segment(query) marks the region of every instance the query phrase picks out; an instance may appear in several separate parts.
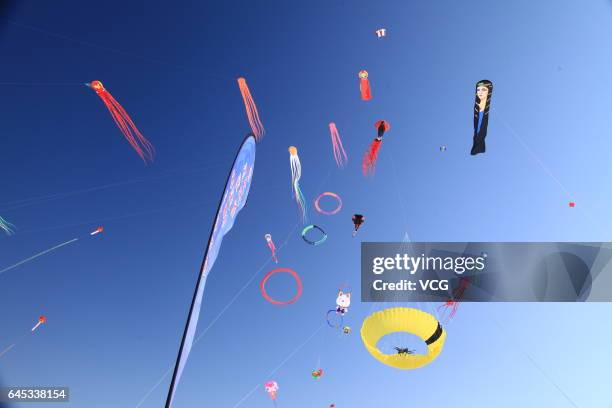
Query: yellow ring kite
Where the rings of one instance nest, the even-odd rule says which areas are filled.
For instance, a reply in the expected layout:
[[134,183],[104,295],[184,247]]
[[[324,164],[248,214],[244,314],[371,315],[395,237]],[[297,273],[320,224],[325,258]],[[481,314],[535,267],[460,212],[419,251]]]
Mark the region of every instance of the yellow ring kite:
[[[394,368],[403,369],[414,369],[422,367],[436,359],[442,350],[446,337],[446,333],[435,317],[418,309],[408,308],[391,308],[374,313],[364,320],[361,330],[361,338],[368,352],[379,361]],[[428,350],[428,354],[383,354],[376,346],[379,340],[384,336],[395,332],[406,332],[416,335],[426,342]]]

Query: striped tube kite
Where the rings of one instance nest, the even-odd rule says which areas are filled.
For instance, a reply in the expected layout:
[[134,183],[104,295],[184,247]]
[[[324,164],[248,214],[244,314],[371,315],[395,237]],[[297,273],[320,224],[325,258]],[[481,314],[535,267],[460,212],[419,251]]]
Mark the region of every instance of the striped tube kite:
[[293,194],[301,214],[302,220],[305,224],[307,220],[307,210],[305,198],[300,186],[299,182],[301,178],[301,163],[295,146],[290,146],[288,150],[290,154],[291,179]]
[[360,85],[361,99],[365,101],[368,101],[372,99],[370,83],[368,77],[369,73],[365,70],[361,70],[358,75],[360,80]]
[[333,150],[333,154],[338,167],[342,168],[347,164],[348,158],[343,146],[339,133],[334,122],[329,124],[330,133],[332,144]]

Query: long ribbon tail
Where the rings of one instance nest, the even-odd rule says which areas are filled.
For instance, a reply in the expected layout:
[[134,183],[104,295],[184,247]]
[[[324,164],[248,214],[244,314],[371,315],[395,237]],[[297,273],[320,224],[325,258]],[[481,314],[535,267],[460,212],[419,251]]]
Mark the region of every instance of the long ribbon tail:
[[155,150],[153,146],[138,129],[126,111],[113,97],[108,91],[104,91],[100,96],[105,104],[114,120],[126,139],[141,158],[146,163],[147,161],[152,162],[155,154]]
[[336,128],[335,125],[333,126],[330,124],[331,137],[334,157],[337,164],[339,168],[343,168],[348,160],[348,158],[343,146],[339,133]]
[[294,192],[296,201],[301,214],[304,225],[307,221],[307,214],[306,201],[303,193],[300,187],[298,180],[297,179],[294,183]]
[[371,144],[369,148],[363,158],[362,165],[362,171],[365,177],[369,174],[373,175],[374,174],[379,150],[381,146],[382,142],[375,139]]
[[264,134],[265,134],[265,130],[261,121],[257,108],[250,91],[248,87],[244,78],[238,78],[238,83],[239,87],[245,106],[247,116],[250,126],[255,137],[258,142],[262,139]]
[[4,232],[8,235],[13,235],[14,233],[14,225],[10,223],[1,217],[0,218],[0,229],[4,230]]

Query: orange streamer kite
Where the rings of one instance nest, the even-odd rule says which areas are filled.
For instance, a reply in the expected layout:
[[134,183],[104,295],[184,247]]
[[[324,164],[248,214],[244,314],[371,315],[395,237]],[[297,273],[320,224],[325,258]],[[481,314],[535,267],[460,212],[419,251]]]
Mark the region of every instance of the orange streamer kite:
[[109,111],[115,122],[130,144],[145,163],[152,162],[155,154],[154,146],[142,135],[128,114],[124,109],[104,87],[100,81],[95,80],[85,85],[93,89],[102,100]]
[[249,123],[253,133],[258,143],[262,138],[265,132],[263,125],[260,119],[258,111],[249,89],[244,78],[240,77],[242,78],[238,78],[238,82],[239,88],[243,98]]

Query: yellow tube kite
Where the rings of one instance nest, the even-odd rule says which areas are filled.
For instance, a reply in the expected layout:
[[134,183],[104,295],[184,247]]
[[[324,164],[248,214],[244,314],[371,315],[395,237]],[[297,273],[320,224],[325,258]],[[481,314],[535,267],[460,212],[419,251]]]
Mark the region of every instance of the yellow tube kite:
[[[408,308],[391,308],[374,313],[364,320],[361,330],[361,337],[364,344],[369,353],[380,362],[398,369],[414,369],[422,367],[433,361],[441,353],[446,337],[446,333],[435,317],[418,309]],[[383,354],[376,346],[379,340],[384,336],[396,332],[406,332],[417,336],[424,340],[427,345],[428,354]]]

